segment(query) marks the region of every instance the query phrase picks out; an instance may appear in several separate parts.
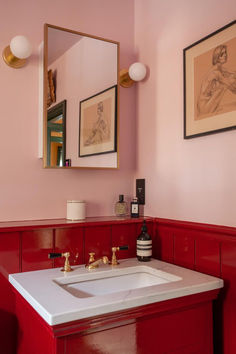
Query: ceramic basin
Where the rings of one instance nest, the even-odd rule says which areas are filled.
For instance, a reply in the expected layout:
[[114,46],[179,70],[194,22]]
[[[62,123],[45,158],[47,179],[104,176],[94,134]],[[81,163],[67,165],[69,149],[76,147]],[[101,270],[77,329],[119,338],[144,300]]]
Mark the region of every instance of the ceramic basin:
[[82,276],[71,277],[59,279],[54,279],[54,281],[66,291],[78,298],[84,298],[105,295],[123,291],[127,291],[171,282],[180,280],[183,278],[146,266],[139,266],[125,269],[109,270],[104,272],[83,274]]

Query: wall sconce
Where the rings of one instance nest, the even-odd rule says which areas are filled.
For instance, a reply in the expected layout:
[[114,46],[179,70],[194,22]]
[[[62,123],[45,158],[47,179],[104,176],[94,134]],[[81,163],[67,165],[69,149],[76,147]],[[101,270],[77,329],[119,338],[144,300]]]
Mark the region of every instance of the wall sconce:
[[15,37],[11,40],[10,45],[5,48],[3,52],[3,58],[6,64],[14,68],[19,68],[25,65],[26,63],[26,59],[30,56],[32,51],[32,47],[29,41],[26,37],[20,35]]
[[146,69],[145,65],[139,62],[135,62],[137,63],[133,63],[129,68],[129,70],[125,69],[122,69],[119,74],[119,82],[121,86],[127,88],[131,87],[134,83],[134,82],[143,80],[145,78],[146,74]]

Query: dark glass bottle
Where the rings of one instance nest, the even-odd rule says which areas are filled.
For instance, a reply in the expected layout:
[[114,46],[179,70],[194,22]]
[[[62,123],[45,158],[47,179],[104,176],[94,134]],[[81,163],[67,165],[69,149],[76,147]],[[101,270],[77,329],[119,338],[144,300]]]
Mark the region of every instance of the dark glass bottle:
[[138,198],[136,197],[134,197],[131,203],[131,218],[138,218],[139,216],[139,207]]
[[147,229],[146,222],[144,219],[141,231],[141,233],[137,238],[137,258],[139,261],[146,262],[151,260],[152,252],[152,241],[151,236],[147,233]]

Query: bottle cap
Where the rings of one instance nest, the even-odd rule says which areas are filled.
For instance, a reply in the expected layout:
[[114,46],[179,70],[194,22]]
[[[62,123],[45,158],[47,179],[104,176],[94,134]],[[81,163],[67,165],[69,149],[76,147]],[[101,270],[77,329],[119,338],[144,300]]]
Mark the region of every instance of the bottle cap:
[[147,232],[147,227],[146,222],[144,219],[141,231],[143,232]]
[[124,200],[124,195],[119,195],[119,202],[123,202]]

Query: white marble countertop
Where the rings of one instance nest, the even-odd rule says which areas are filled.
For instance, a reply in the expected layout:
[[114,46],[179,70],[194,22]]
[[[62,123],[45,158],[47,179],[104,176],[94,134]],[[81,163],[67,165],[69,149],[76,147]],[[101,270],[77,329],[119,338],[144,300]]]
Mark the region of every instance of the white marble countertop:
[[[171,264],[153,259],[149,262],[138,262],[135,257],[131,259],[121,260],[119,265],[115,267],[108,265],[100,265],[98,269],[88,270],[84,265],[73,267],[74,271],[67,273],[61,272],[60,268],[51,269],[13,274],[9,275],[9,281],[15,288],[25,299],[41,316],[49,325],[55,325],[80,319],[85,318],[153,303],[216,289],[223,287],[223,280]],[[125,290],[96,296],[82,297],[77,297],[63,288],[63,284],[74,283],[81,281],[87,280],[87,278],[106,278],[114,276],[118,276],[125,270],[132,272],[133,267],[147,267],[151,267],[153,272],[161,271],[167,273],[172,281],[162,284],[155,285],[134,289]]]

